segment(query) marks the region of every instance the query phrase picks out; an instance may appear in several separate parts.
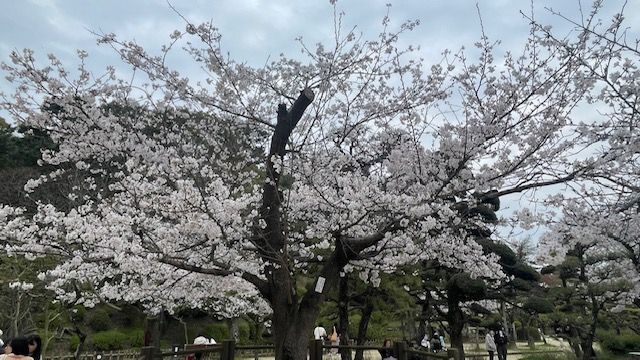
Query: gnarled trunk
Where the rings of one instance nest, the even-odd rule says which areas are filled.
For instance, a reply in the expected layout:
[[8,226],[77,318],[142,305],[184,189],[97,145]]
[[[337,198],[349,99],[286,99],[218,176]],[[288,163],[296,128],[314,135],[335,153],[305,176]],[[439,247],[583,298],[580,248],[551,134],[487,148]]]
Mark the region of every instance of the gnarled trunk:
[[273,312],[273,329],[276,360],[302,360],[307,358],[308,339],[318,314],[319,304],[325,299],[321,293],[308,292],[299,304],[296,292],[295,280],[289,270],[290,262],[287,247],[287,240],[284,230],[285,226],[281,211],[282,192],[279,186],[281,175],[273,160],[285,157],[287,144],[291,134],[307,108],[313,100],[314,92],[308,88],[302,91],[290,109],[284,104],[279,105],[277,111],[277,122],[273,132],[266,161],[266,174],[269,181],[265,181],[263,185],[262,203],[259,216],[267,223],[263,231],[258,231],[255,241],[261,251],[261,255],[268,263],[278,259],[276,264],[265,267],[266,282],[253,277],[249,279],[270,302]]
[[285,268],[273,269],[273,280],[275,283],[272,289],[273,295],[270,301],[273,311],[272,327],[273,331],[275,350],[275,358],[279,360],[303,360],[307,358],[308,345],[310,336],[312,334],[314,325],[319,312],[319,301],[315,302],[309,302],[306,296],[299,304],[295,292],[295,288],[292,283],[293,279]]
[[243,278],[256,286],[260,292],[269,302],[273,311],[273,330],[276,354],[276,360],[303,360],[307,359],[308,342],[318,315],[319,307],[324,301],[324,294],[338,284],[340,270],[352,259],[356,259],[361,251],[373,245],[384,238],[386,232],[393,227],[394,223],[389,224],[375,233],[361,238],[348,238],[339,233],[331,233],[336,244],[332,255],[325,261],[316,280],[317,288],[309,289],[300,300],[297,294],[295,278],[291,269],[294,263],[289,254],[286,232],[287,225],[282,215],[281,207],[283,194],[280,185],[280,169],[274,162],[286,155],[286,145],[290,140],[290,136],[306,109],[314,99],[314,92],[306,87],[288,110],[285,104],[279,104],[277,112],[277,122],[272,136],[266,161],[266,175],[268,179],[263,184],[262,203],[258,214],[267,226],[257,228],[253,241],[261,256],[269,265],[264,268],[265,279],[244,272]]
[[464,320],[464,315],[457,299],[452,294],[448,294],[448,306],[447,319],[449,327],[449,335],[451,339],[451,347],[457,349],[456,355],[457,359],[464,359],[465,357],[463,339],[462,333],[464,328],[465,321]]
[[[356,343],[358,345],[364,345],[366,338],[367,331],[369,322],[371,318],[373,311],[374,307],[371,301],[367,300],[365,305],[362,311],[361,319],[359,323],[358,332]],[[363,360],[363,350],[361,349],[356,350],[354,360]]]
[[591,322],[587,331],[581,338],[582,356],[582,360],[591,360],[597,358],[593,347],[600,309],[598,299],[593,295],[590,296],[591,302]]
[[[340,345],[348,345],[350,339],[348,330],[349,320],[349,279],[348,274],[346,274],[340,278],[338,290],[338,309],[340,341]],[[351,360],[351,350],[347,348],[340,349],[341,359],[344,360]]]

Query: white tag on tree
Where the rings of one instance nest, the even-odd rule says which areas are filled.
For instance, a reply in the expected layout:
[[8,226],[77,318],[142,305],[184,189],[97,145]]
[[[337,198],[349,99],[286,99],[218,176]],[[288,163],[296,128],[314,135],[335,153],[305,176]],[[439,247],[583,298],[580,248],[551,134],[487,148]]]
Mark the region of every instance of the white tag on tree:
[[325,278],[323,277],[318,277],[318,279],[315,287],[315,291],[318,293],[322,293],[324,286],[325,282]]

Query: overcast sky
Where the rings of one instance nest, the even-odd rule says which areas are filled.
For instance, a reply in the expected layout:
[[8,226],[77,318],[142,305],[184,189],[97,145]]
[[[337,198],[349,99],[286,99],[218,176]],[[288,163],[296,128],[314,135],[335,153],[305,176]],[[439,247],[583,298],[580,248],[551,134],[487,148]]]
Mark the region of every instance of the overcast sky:
[[[36,57],[45,60],[48,53],[55,53],[70,69],[76,66],[75,50],[88,50],[90,68],[99,73],[108,65],[118,65],[120,61],[109,47],[96,45],[96,37],[90,31],[115,33],[122,39],[134,39],[149,50],[158,48],[169,39],[169,35],[174,29],[184,30],[186,24],[171,8],[165,0],[64,0],[3,0],[0,19],[0,61],[7,61],[10,51],[29,47],[36,52]],[[302,36],[306,43],[331,42],[334,25],[334,9],[328,0],[192,0],[188,1],[172,0],[172,5],[193,24],[212,20],[223,36],[223,47],[238,61],[260,66],[270,57],[275,57],[283,53],[291,58],[300,55],[299,46],[294,39]],[[463,46],[470,46],[480,38],[481,27],[475,0],[404,0],[392,2],[390,13],[393,26],[410,19],[420,19],[421,25],[405,38],[404,42],[421,46],[422,57],[429,61],[437,61],[444,49],[456,50]],[[530,28],[520,12],[532,13],[539,22],[552,25],[561,33],[569,32],[572,26],[544,8],[551,7],[576,21],[580,19],[580,2],[576,0],[518,0],[483,0],[478,2],[485,32],[491,40],[502,40],[501,50],[518,51]],[[369,0],[337,0],[337,10],[345,13],[345,29],[355,26],[369,39],[381,31],[381,21],[387,11],[387,1]],[[632,0],[626,6],[627,24],[640,23],[640,1]],[[606,20],[623,6],[623,0],[605,0],[605,7],[600,17]],[[178,58],[176,66],[197,80],[197,68]],[[511,208],[520,207],[518,196],[511,196],[508,200]],[[0,91],[12,92],[3,77],[0,81]],[[591,0],[583,0],[582,10],[587,15],[591,6]],[[0,116],[7,117],[6,113],[0,112]]]
[[[0,60],[6,61],[11,50],[30,48],[43,58],[48,53],[54,53],[63,59],[72,59],[76,49],[88,50],[92,55],[91,63],[97,70],[109,63],[119,63],[109,48],[96,46],[95,36],[89,31],[113,32],[124,39],[134,39],[147,48],[158,48],[174,29],[185,30],[184,21],[173,11],[165,0],[102,0],[98,1],[78,0],[4,0],[2,4],[3,10],[0,15]],[[223,46],[238,60],[257,65],[263,64],[269,56],[276,56],[281,53],[294,57],[299,53],[295,38],[301,36],[310,43],[332,41],[333,25],[333,8],[328,0],[193,0],[187,1],[171,0],[176,9],[193,23],[212,20],[223,35]],[[475,0],[404,0],[393,2],[390,12],[393,23],[398,24],[409,19],[419,19],[422,25],[405,40],[422,46],[424,58],[435,59],[445,48],[456,49],[463,45],[470,46],[479,38],[481,29]],[[478,2],[486,33],[490,38],[503,40],[503,49],[517,49],[528,33],[528,24],[519,12],[532,13],[532,3],[527,0],[486,0]],[[355,25],[367,36],[372,37],[379,32],[381,21],[387,10],[388,1],[368,0],[337,0],[337,10],[345,12],[345,27],[350,28]],[[533,0],[533,11],[536,18],[557,28],[570,29],[566,22],[550,14],[545,8],[550,6],[572,18],[580,18],[578,0]],[[627,17],[633,15],[637,19],[628,19],[629,23],[640,21],[640,1],[632,1],[627,6]],[[619,10],[623,2],[618,0],[607,0],[605,4],[605,17]],[[589,11],[591,0],[584,0],[582,6],[585,12]]]
[[[117,34],[121,40],[134,40],[156,55],[161,45],[167,43],[171,32],[185,29],[185,22],[171,7],[166,0],[0,0],[3,10],[0,14],[0,61],[7,62],[11,51],[31,48],[44,65],[48,53],[54,53],[70,71],[77,66],[76,49],[87,50],[91,57],[86,61],[95,75],[101,74],[108,65],[114,65],[121,76],[128,78],[129,70],[108,46],[98,46],[93,32]],[[336,11],[345,13],[344,24],[345,31],[355,27],[369,39],[374,38],[380,31],[383,18],[388,10],[394,27],[407,20],[419,19],[422,25],[402,38],[403,45],[420,45],[420,56],[428,62],[438,62],[444,49],[457,50],[462,46],[471,47],[481,36],[480,11],[485,32],[491,40],[501,40],[499,51],[519,51],[529,31],[529,24],[520,12],[531,14],[541,23],[553,25],[561,35],[571,31],[571,24],[548,11],[550,7],[568,17],[579,21],[582,11],[587,15],[593,3],[589,0],[545,0],[404,0],[400,1],[378,0],[337,0]],[[300,45],[294,40],[300,36],[309,46],[318,42],[331,43],[334,29],[334,8],[328,0],[170,0],[176,10],[194,24],[211,21],[221,30],[223,47],[237,61],[259,66],[282,53],[289,57],[300,56]],[[195,63],[183,56],[173,58],[169,65],[197,82],[202,75]],[[626,7],[627,24],[640,23],[640,1],[632,0]],[[622,8],[624,0],[606,0],[601,16],[605,21]],[[0,76],[0,92],[11,93],[13,88]],[[12,121],[4,110],[0,110],[0,116]]]

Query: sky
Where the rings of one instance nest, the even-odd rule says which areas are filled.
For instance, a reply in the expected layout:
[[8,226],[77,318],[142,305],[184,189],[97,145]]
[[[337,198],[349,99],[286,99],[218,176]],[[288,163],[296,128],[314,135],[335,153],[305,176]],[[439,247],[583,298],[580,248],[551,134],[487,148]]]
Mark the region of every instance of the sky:
[[[571,24],[547,10],[551,8],[578,22],[581,17],[580,9],[588,15],[592,1],[563,0],[406,0],[393,2],[373,0],[337,0],[335,7],[327,0],[171,0],[171,5],[165,0],[63,0],[0,0],[3,10],[0,14],[0,61],[8,61],[10,51],[29,48],[35,51],[36,57],[46,61],[46,54],[54,53],[71,68],[77,65],[76,49],[87,50],[89,67],[99,74],[108,65],[120,66],[120,61],[111,48],[97,45],[95,32],[117,34],[120,39],[133,40],[148,49],[157,49],[169,40],[169,35],[174,29],[185,30],[185,22],[180,15],[196,24],[212,20],[222,35],[223,48],[237,61],[259,66],[282,53],[294,58],[300,55],[300,45],[294,40],[300,36],[308,44],[332,42],[334,29],[334,11],[344,12],[344,31],[356,26],[367,38],[374,38],[380,31],[383,18],[388,10],[393,27],[407,20],[420,20],[420,26],[402,40],[408,44],[421,45],[420,56],[428,62],[438,62],[444,49],[456,50],[463,46],[470,47],[480,38],[482,28],[490,40],[501,40],[500,51],[517,51],[528,35],[529,23],[520,13],[533,14],[540,23],[552,25],[559,34],[570,32]],[[194,80],[198,80],[198,69],[185,58],[176,58],[173,65]],[[640,1],[632,0],[626,6],[627,24],[640,23]],[[622,8],[623,0],[605,0],[602,18],[607,19]],[[530,204],[528,199],[516,195],[504,200],[510,209]],[[0,92],[10,93],[11,89],[3,76],[0,80]],[[8,118],[7,114],[0,111],[0,116]]]
[[[547,10],[552,8],[568,17],[580,21],[580,8],[587,15],[591,6],[591,0],[530,0],[397,0],[387,7],[390,0],[337,0],[334,8],[329,0],[169,0],[92,0],[0,0],[3,10],[0,14],[0,61],[7,62],[11,51],[27,48],[34,50],[36,58],[45,63],[47,54],[53,53],[70,69],[77,67],[76,49],[87,50],[90,56],[87,62],[97,76],[109,65],[114,65],[121,75],[129,73],[113,50],[104,45],[98,47],[95,33],[116,33],[120,39],[134,41],[156,54],[162,45],[168,43],[169,35],[176,29],[184,31],[186,23],[180,15],[195,24],[212,21],[222,35],[222,46],[237,61],[259,66],[281,54],[294,58],[300,55],[300,45],[294,40],[300,36],[309,46],[319,42],[329,43],[333,40],[334,26],[334,12],[344,13],[343,28],[347,31],[355,26],[368,39],[374,38],[382,29],[381,22],[388,10],[392,28],[408,20],[420,20],[420,27],[402,38],[403,45],[420,45],[420,56],[428,63],[438,63],[445,48],[454,51],[463,46],[469,48],[480,38],[482,28],[490,40],[500,40],[499,52],[511,50],[517,53],[529,31],[529,24],[521,13],[532,14],[540,23],[553,25],[559,34],[569,33],[572,25]],[[184,56],[173,59],[172,67],[196,81],[202,74],[194,63]],[[640,23],[640,1],[633,0],[626,4],[627,23]],[[622,7],[624,0],[604,0],[603,18],[607,19]],[[13,87],[0,75],[0,92],[11,93]],[[0,115],[12,122],[5,111],[0,110]]]
[[[176,29],[185,30],[184,20],[174,11],[166,0],[94,0],[23,0],[19,1],[3,0],[0,21],[0,61],[7,61],[9,52],[16,49],[31,48],[42,58],[52,52],[64,60],[72,61],[76,49],[84,49],[93,55],[90,63],[98,69],[119,62],[112,50],[104,46],[98,47],[93,32],[116,33],[121,39],[134,39],[146,48],[157,49],[168,40],[169,34]],[[329,0],[193,0],[189,1],[171,0],[171,5],[193,24],[211,20],[223,35],[223,45],[235,59],[259,66],[269,58],[283,53],[291,57],[299,55],[299,47],[294,38],[301,36],[310,44],[332,41],[334,22],[334,9]],[[406,20],[419,19],[422,25],[404,40],[421,46],[424,59],[435,60],[445,48],[454,50],[462,46],[471,46],[480,36],[481,29],[478,8],[481,14],[485,32],[492,39],[500,39],[504,50],[517,49],[527,35],[528,23],[519,12],[532,13],[542,23],[551,24],[560,29],[569,30],[568,23],[544,9],[549,6],[572,18],[579,19],[580,2],[576,0],[481,0],[405,0],[393,2],[389,12],[394,25]],[[381,29],[380,25],[389,1],[367,0],[337,0],[336,11],[345,13],[344,22],[347,29],[355,26],[368,37],[374,37]],[[612,14],[620,8],[624,1],[606,0],[603,17]],[[640,21],[640,2],[633,1],[627,6],[628,12]],[[582,8],[586,14],[592,3],[588,0],[583,0]],[[0,89],[6,88],[6,83],[0,83]]]

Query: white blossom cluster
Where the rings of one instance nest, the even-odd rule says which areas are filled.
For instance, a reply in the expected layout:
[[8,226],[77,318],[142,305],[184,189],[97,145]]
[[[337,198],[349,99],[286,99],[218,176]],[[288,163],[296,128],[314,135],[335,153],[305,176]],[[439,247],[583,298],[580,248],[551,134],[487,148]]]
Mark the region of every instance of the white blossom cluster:
[[596,212],[581,201],[569,201],[565,204],[563,220],[553,226],[541,239],[539,245],[539,262],[551,265],[562,265],[569,255],[581,260],[578,264],[572,264],[583,277],[582,281],[586,283],[589,291],[602,303],[607,303],[611,306],[623,307],[630,304],[640,296],[640,269],[638,261],[640,253],[639,230],[637,219],[623,220],[619,214],[609,214],[603,206]]

